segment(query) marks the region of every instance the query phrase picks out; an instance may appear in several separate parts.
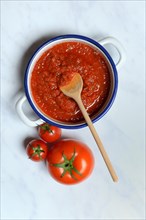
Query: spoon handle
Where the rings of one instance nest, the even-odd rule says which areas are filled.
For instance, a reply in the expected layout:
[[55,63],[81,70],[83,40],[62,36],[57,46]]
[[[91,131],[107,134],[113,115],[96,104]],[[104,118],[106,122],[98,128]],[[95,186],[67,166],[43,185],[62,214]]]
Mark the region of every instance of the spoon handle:
[[114,169],[108,156],[100,139],[97,133],[89,116],[88,115],[88,114],[84,106],[80,97],[79,96],[76,100],[76,102],[77,102],[80,109],[85,119],[96,142],[98,147],[105,162],[107,167],[114,182],[117,182],[118,180],[118,178]]

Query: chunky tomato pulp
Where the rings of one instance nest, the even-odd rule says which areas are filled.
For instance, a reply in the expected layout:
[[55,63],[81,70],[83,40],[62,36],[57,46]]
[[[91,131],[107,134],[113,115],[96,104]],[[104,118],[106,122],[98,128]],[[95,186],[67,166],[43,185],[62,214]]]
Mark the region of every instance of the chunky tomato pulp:
[[91,115],[98,111],[102,107],[106,100],[109,93],[110,85],[110,75],[108,67],[103,56],[100,51],[84,43],[76,42],[65,42],[54,46],[46,51],[38,60],[35,65],[31,77],[31,90],[34,101],[37,106],[45,115],[53,118],[60,121],[67,122],[75,122],[80,121],[83,117],[75,101],[72,99],[64,95],[60,90],[60,86],[67,84],[72,78],[75,72],[79,73],[82,77],[83,81],[83,89],[81,95],[82,100],[85,107],[89,114]]

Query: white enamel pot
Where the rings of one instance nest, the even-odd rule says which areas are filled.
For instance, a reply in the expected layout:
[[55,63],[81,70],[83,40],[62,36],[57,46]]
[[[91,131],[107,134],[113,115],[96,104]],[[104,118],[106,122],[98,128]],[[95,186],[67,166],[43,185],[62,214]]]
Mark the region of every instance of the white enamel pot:
[[[49,40],[40,46],[35,52],[32,56],[28,64],[25,72],[24,85],[25,91],[24,95],[20,98],[16,104],[16,110],[21,119],[26,125],[34,127],[39,125],[45,122],[62,128],[69,129],[74,129],[81,128],[87,126],[86,122],[84,121],[74,123],[70,123],[58,121],[50,117],[45,115],[36,105],[31,94],[30,83],[31,74],[36,62],[46,50],[59,43],[68,42],[72,41],[85,43],[94,48],[100,51],[103,55],[110,70],[111,86],[110,90],[109,95],[106,102],[100,110],[93,115],[91,119],[93,123],[99,120],[100,119],[108,112],[112,105],[115,99],[118,87],[118,75],[117,71],[123,64],[125,60],[125,52],[122,46],[118,40],[112,37],[108,37],[103,39],[99,41],[98,42],[90,38],[84,36],[78,35],[61,35],[63,36],[58,36]],[[23,109],[23,105],[24,105],[26,100],[28,101],[34,112],[38,115],[39,119],[37,120],[32,120],[24,113]],[[105,48],[104,46],[108,44],[114,46],[118,52],[119,58],[117,63],[114,63],[114,62],[111,56]]]

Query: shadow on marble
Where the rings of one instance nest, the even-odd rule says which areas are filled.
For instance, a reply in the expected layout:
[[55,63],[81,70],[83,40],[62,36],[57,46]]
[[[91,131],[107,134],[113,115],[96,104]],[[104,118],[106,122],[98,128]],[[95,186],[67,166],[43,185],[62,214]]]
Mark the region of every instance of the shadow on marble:
[[29,142],[35,139],[34,137],[28,137],[23,140],[23,145],[22,146],[25,151],[26,151],[26,148]]

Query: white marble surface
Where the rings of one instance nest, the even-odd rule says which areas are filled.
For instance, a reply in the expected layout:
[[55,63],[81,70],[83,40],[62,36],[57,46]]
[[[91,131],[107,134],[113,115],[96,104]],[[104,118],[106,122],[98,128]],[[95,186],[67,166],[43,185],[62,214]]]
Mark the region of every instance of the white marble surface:
[[[1,198],[1,220],[12,219],[54,219],[58,220],[69,219],[112,219],[141,220],[145,219],[144,206],[144,178],[145,164],[144,135],[145,131],[144,122],[144,88],[145,68],[144,19],[144,11],[145,5],[144,1],[1,1],[1,31],[2,35],[1,60],[1,109],[2,115],[1,138],[1,187],[2,191]],[[74,33],[88,36],[96,40],[110,35],[116,37],[124,45],[127,55],[127,59],[125,64],[119,71],[119,87],[117,96],[113,106],[106,116],[94,125],[99,133],[107,151],[116,169],[119,176],[119,184],[113,183],[90,133],[87,127],[78,131],[67,130],[63,130],[64,136],[78,138],[87,143],[93,151],[96,159],[96,163],[94,171],[92,175],[87,181],[75,186],[65,186],[57,183],[50,177],[43,163],[37,164],[29,161],[25,153],[24,144],[27,137],[37,137],[37,132],[35,128],[28,127],[20,121],[15,111],[15,103],[23,86],[23,77],[26,64],[33,51],[45,40],[49,37],[67,33]]]

